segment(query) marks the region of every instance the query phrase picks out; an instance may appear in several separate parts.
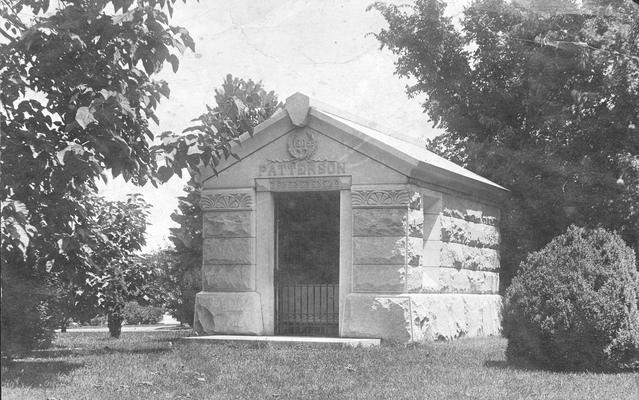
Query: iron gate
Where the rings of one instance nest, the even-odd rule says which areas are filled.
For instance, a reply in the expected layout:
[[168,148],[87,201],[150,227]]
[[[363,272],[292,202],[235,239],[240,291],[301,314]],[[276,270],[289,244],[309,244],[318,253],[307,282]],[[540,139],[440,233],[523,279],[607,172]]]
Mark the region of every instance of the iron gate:
[[328,336],[338,336],[339,284],[306,284],[278,283],[276,293],[276,334],[281,335]]

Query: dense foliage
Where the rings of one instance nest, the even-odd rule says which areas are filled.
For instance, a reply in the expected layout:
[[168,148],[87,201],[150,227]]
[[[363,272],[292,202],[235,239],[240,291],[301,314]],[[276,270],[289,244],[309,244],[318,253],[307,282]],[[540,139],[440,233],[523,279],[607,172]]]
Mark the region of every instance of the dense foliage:
[[[89,302],[98,306],[101,311],[107,314],[110,332],[113,337],[119,337],[121,326],[124,319],[123,310],[127,301],[140,299],[148,301],[154,294],[154,270],[143,263],[137,254],[145,244],[148,210],[149,206],[140,195],[130,195],[126,202],[118,201],[97,201],[94,215],[91,219],[94,231],[98,232],[103,240],[94,246],[93,269],[85,271],[75,283],[74,298],[74,305]],[[68,278],[65,282],[75,282]],[[77,269],[73,274],[78,275]]]
[[202,288],[201,282],[202,250],[202,214],[199,202],[201,197],[199,187],[192,178],[184,189],[187,194],[178,198],[178,208],[170,217],[180,226],[171,229],[170,239],[174,245],[174,249],[166,266],[164,284],[167,293],[172,295],[166,301],[166,307],[172,316],[182,323],[187,323],[192,327],[195,307],[195,296]]
[[[231,146],[222,146],[219,141],[220,136],[232,138],[234,142],[239,142],[239,136],[244,133],[253,134],[253,128],[268,118],[281,106],[274,92],[267,92],[261,84],[227,75],[220,89],[215,90],[215,108],[207,107],[207,112],[195,119],[196,123],[193,127],[187,128],[181,137],[166,137],[165,143],[189,153],[188,145],[196,143],[202,151],[202,157],[211,157],[212,168],[217,165],[221,157],[227,157],[232,154]],[[168,311],[181,322],[193,325],[195,295],[201,288],[202,244],[202,211],[200,207],[201,189],[198,179],[197,158],[192,163],[187,162],[191,178],[185,188],[186,195],[179,198],[178,209],[170,217],[180,226],[171,229],[170,239],[174,245],[174,253],[164,250],[159,258],[165,260],[164,265],[166,269],[163,275],[163,284],[168,295],[165,305]],[[171,164],[169,171],[175,169],[175,164]]]
[[639,52],[639,6],[624,0],[599,0],[584,2],[537,0],[511,2],[504,0],[474,0],[464,11],[458,23],[444,15],[445,3],[438,0],[416,0],[411,6],[405,7],[377,3],[372,7],[382,13],[389,25],[375,36],[397,56],[396,74],[413,79],[408,95],[427,95],[423,107],[433,122],[446,132],[429,143],[430,149],[512,190],[503,205],[502,283],[507,284],[514,270],[526,253],[540,248],[571,224],[617,230],[630,245],[639,250]]
[[591,230],[571,226],[566,233],[555,238],[546,247],[529,255],[521,265],[517,274],[506,293],[504,311],[504,335],[508,338],[507,357],[512,360],[525,360],[555,369],[586,370],[613,370],[627,368],[639,368],[639,275],[636,268],[635,254],[619,236],[601,229]]
[[[92,1],[60,0],[51,8],[48,0],[25,0],[0,3],[0,82],[1,179],[0,192],[2,203],[2,309],[25,307],[25,312],[50,316],[53,300],[58,291],[73,287],[105,259],[116,254],[101,254],[102,248],[109,252],[122,243],[96,229],[91,217],[96,212],[89,198],[96,193],[96,180],[109,171],[135,183],[156,182],[156,152],[150,144],[154,138],[149,121],[159,122],[154,112],[161,98],[170,95],[167,83],[151,79],[166,63],[176,70],[179,64],[177,56],[187,48],[193,49],[194,44],[185,28],[170,26],[168,13],[172,13],[174,0],[98,0]],[[114,285],[113,291],[102,291],[103,304],[115,303],[109,296],[124,289],[122,274],[108,278],[97,276],[93,287]],[[29,305],[18,297],[4,296],[11,288],[23,284],[31,288]],[[26,336],[33,335],[33,329],[14,323],[11,328]]]
[[137,324],[157,324],[162,320],[164,313],[163,308],[149,305],[141,305],[136,301],[130,301],[125,304],[122,311],[122,314],[126,323],[130,325]]

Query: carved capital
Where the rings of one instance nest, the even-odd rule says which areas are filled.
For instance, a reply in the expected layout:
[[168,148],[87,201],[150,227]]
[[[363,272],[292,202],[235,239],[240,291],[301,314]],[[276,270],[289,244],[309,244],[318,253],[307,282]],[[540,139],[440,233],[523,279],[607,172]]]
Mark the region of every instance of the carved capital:
[[403,207],[408,205],[410,198],[408,190],[365,190],[361,191],[352,191],[352,203],[353,207]]
[[200,203],[201,208],[204,210],[229,210],[248,209],[252,209],[253,203],[252,197],[250,193],[216,193],[214,194],[203,194]]

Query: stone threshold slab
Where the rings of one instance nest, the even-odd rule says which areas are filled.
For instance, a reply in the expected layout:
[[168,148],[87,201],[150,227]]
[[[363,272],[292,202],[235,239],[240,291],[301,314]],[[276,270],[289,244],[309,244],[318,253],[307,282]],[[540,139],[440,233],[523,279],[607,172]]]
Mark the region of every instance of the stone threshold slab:
[[219,343],[228,342],[269,343],[292,344],[328,345],[335,345],[349,347],[371,347],[380,345],[380,339],[360,338],[343,338],[321,337],[280,336],[253,336],[231,335],[212,335],[208,336],[195,336],[182,338],[182,340],[191,341],[212,342],[210,343],[221,342]]

